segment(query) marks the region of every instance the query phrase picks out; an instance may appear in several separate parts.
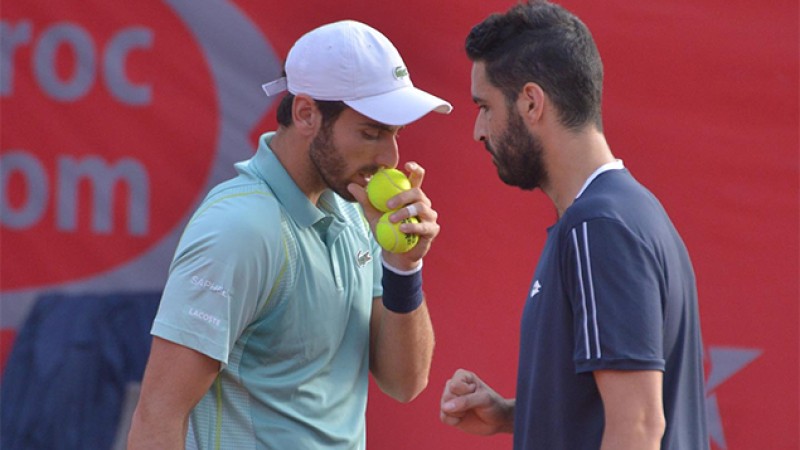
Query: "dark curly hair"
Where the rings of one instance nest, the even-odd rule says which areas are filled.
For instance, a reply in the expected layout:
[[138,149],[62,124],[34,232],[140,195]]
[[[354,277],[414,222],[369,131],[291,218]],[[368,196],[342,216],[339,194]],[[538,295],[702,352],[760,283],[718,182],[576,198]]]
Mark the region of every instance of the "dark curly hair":
[[562,7],[543,0],[533,0],[515,5],[503,14],[493,14],[472,28],[466,39],[466,53],[473,62],[484,62],[490,84],[501,90],[509,103],[515,102],[523,86],[529,82],[537,83],[557,107],[560,121],[566,127],[576,130],[592,122],[602,132],[602,118],[601,111],[603,68],[600,56],[590,31],[577,17]]

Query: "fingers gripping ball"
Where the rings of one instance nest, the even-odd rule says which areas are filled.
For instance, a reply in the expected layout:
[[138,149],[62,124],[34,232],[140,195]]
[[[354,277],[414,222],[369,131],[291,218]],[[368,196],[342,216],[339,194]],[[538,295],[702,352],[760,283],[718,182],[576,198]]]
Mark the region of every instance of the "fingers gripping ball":
[[384,213],[377,223],[375,230],[376,239],[384,250],[394,253],[403,253],[412,249],[417,243],[419,239],[418,235],[402,233],[398,227],[403,223],[419,223],[419,218],[411,217],[396,223],[389,222],[389,217],[393,211],[385,204],[389,199],[402,192],[411,189],[411,183],[404,173],[396,169],[381,169],[373,175],[366,187],[367,194],[370,202],[374,207]]
[[393,212],[386,212],[379,220],[376,226],[376,239],[383,249],[389,252],[396,253],[403,253],[409,251],[417,244],[419,237],[414,234],[407,234],[399,230],[400,223],[419,223],[418,219],[414,217],[407,218],[397,223],[393,223],[389,221],[389,217]]
[[404,173],[396,169],[381,169],[373,175],[366,187],[367,194],[371,204],[377,209],[383,212],[387,212],[391,210],[386,206],[386,202],[391,198],[396,195],[411,188],[410,182]]

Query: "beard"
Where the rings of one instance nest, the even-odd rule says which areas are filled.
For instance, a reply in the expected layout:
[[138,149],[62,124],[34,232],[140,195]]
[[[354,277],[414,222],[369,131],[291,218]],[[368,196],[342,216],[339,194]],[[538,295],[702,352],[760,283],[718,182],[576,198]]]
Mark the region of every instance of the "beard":
[[312,142],[309,149],[309,156],[317,171],[324,182],[335,193],[349,201],[355,200],[346,188],[349,182],[343,180],[346,167],[346,162],[333,142],[332,133],[332,124],[323,124],[319,131]]
[[486,149],[493,155],[500,179],[508,185],[518,187],[524,190],[532,190],[542,187],[542,184],[547,182],[547,174],[543,160],[543,146],[540,140],[530,133],[517,112],[509,108],[508,112],[509,120],[506,128],[493,146],[488,140],[484,142]]
[[[347,190],[347,186],[352,182],[346,175],[347,169],[347,163],[340,150],[334,143],[333,136],[333,123],[331,122],[322,126],[309,147],[309,157],[316,168],[318,173],[327,187],[335,193],[347,201],[352,202],[357,202],[356,198]],[[380,168],[377,166],[362,167],[361,173],[374,173]]]

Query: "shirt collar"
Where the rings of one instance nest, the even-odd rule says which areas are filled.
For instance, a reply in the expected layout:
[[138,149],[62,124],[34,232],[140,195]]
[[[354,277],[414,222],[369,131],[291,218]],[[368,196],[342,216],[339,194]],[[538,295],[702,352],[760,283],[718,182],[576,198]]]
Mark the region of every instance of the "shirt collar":
[[312,203],[299,188],[270,148],[269,144],[276,133],[272,132],[261,136],[256,154],[251,161],[253,167],[259,178],[267,183],[278,200],[297,224],[302,227],[308,227],[327,216]]
[[587,179],[578,193],[575,198],[579,198],[592,182],[597,177],[601,174],[607,171],[614,170],[619,170],[624,169],[623,161],[619,159],[615,159],[614,161],[604,164],[594,171]]

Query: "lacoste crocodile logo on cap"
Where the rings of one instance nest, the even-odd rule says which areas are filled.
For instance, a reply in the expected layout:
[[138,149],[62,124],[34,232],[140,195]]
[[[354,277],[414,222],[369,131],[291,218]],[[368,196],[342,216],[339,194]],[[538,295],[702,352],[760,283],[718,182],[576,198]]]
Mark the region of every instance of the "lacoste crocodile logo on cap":
[[394,68],[393,74],[396,79],[401,79],[409,76],[408,69],[404,66],[398,66]]

